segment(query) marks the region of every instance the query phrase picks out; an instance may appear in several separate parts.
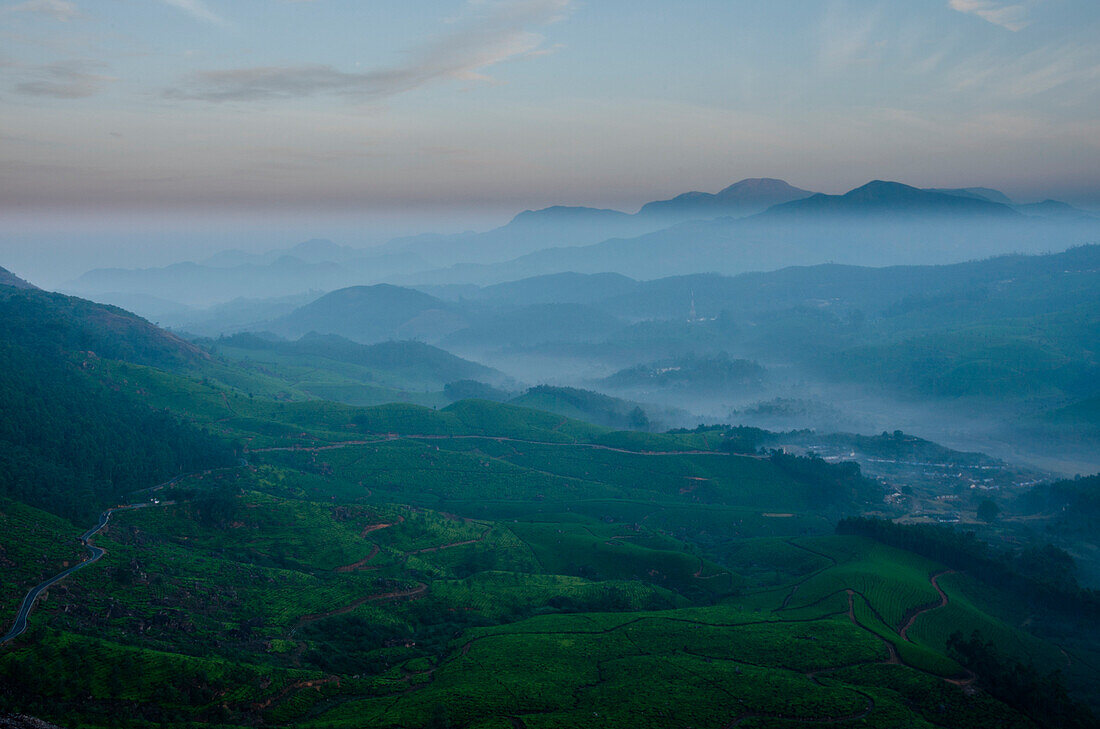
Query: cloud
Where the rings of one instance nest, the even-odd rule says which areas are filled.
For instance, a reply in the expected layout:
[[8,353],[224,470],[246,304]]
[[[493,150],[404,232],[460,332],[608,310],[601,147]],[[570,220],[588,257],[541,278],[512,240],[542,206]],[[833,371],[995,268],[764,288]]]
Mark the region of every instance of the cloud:
[[[981,54],[954,64],[943,78],[946,88],[965,95],[967,99],[1013,107],[1026,106],[1052,114],[1063,113],[1075,109],[1091,113],[1100,101],[1100,50],[1091,42],[1063,41],[1006,58],[996,54]],[[1036,96],[1058,92],[1040,105],[1036,103]]]
[[226,25],[227,23],[223,18],[212,11],[200,0],[164,0],[167,4],[182,10],[199,20],[217,25]]
[[820,44],[818,55],[821,66],[830,70],[844,70],[853,66],[875,65],[879,60],[884,46],[882,20],[882,11],[878,9],[854,12],[845,4],[832,3],[828,6],[820,27]]
[[527,29],[533,26],[544,26],[563,19],[571,8],[572,0],[518,0],[489,2],[485,0],[469,0],[465,16],[455,21],[456,27],[414,52],[406,64],[364,72],[345,72],[328,65],[271,66],[201,72],[193,75],[183,87],[165,91],[167,97],[219,102],[295,98],[329,94],[366,100],[385,98],[447,80],[486,81],[483,70],[508,60],[528,55],[539,49],[544,37]]
[[974,15],[986,21],[1014,32],[1022,30],[1030,24],[1027,7],[1024,3],[1007,4],[998,0],[949,0],[949,6],[957,11]]
[[101,68],[100,64],[82,61],[67,61],[30,68],[32,79],[15,85],[16,93],[30,96],[49,97],[61,99],[76,99],[91,96],[102,90],[105,84],[116,79],[109,76],[93,73],[93,69]]
[[21,3],[1,9],[0,14],[17,13],[24,12],[45,15],[60,21],[66,22],[80,16],[79,10],[75,4],[66,0],[29,0]]

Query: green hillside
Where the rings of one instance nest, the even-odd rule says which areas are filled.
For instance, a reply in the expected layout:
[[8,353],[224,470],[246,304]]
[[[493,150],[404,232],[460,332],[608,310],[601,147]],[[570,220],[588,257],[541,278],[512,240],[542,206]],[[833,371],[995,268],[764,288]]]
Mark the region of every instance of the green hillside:
[[[403,402],[361,407],[312,398],[282,372],[201,354],[185,367],[163,353],[192,351],[114,310],[74,301],[42,314],[62,321],[38,328],[29,308],[5,345],[5,409],[5,442],[36,451],[6,464],[5,477],[17,484],[66,484],[61,501],[14,488],[0,503],[5,612],[13,618],[20,596],[38,581],[82,558],[77,538],[103,506],[126,502],[90,541],[104,556],[42,594],[23,634],[0,646],[0,712],[26,713],[72,727],[338,727],[799,726],[1053,727],[1037,704],[1000,691],[1010,658],[1028,664],[1020,682],[1062,667],[1077,697],[1096,676],[1089,645],[1053,630],[1038,634],[1005,588],[977,572],[862,536],[833,536],[837,518],[884,509],[880,484],[862,477],[857,466],[730,446],[761,435],[727,428],[659,433],[621,432],[546,411],[484,400],[460,400],[440,410]],[[115,359],[68,349],[99,315],[121,328],[120,345],[106,329],[92,329]],[[962,627],[992,642],[996,651],[951,637]],[[1054,678],[1030,684],[1062,690]]]
[[541,385],[530,389],[522,395],[510,400],[511,404],[557,413],[567,417],[583,420],[614,428],[640,430],[647,430],[650,426],[650,420],[643,408],[638,404],[592,391],[575,388]]
[[359,405],[371,405],[397,401],[413,402],[424,405],[442,405],[450,401],[441,393],[447,384],[463,379],[502,384],[508,381],[504,375],[490,368],[458,357],[425,343],[413,341],[392,341],[369,345],[360,344],[336,335],[310,333],[293,342],[251,334],[239,334],[218,339],[210,345],[213,352],[238,366],[286,382],[286,387],[307,396]]
[[196,367],[206,359],[200,350],[123,311],[36,290],[21,290],[0,286],[0,405],[0,494],[61,516],[86,520],[133,490],[158,483],[182,472],[233,463],[231,443],[214,437],[162,409],[148,407],[137,397],[111,386],[98,375],[105,357],[128,358],[175,368]]
[[372,286],[355,286],[334,291],[270,323],[272,331],[285,336],[296,338],[308,333],[338,334],[358,342],[372,343],[395,339],[411,339],[426,335],[436,339],[466,325],[465,320],[454,307],[436,298],[412,289],[383,284]]

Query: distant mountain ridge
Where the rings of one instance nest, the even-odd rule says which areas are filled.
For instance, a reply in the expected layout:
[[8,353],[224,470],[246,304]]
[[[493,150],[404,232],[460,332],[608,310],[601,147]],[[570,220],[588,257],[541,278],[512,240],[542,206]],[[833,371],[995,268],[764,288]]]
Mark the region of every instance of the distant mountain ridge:
[[846,214],[855,215],[966,215],[1009,216],[1018,215],[1011,207],[976,196],[968,196],[924,190],[896,182],[875,180],[841,195],[815,194],[806,198],[773,206],[762,215],[774,218],[779,217]]
[[200,262],[200,265],[221,268],[226,268],[244,265],[269,265],[285,257],[310,263],[337,263],[349,261],[364,254],[362,250],[337,244],[330,239],[314,238],[299,243],[289,248],[269,251],[262,253],[251,253],[238,249],[223,251]]
[[630,237],[660,228],[660,221],[646,220],[620,211],[587,207],[553,206],[544,209],[522,211],[504,226],[482,233],[466,233],[450,236],[421,236],[395,240],[383,246],[384,250],[408,253],[445,265],[461,263],[487,263],[506,260],[547,247],[588,245],[613,237]]
[[685,193],[668,200],[651,202],[644,205],[638,213],[640,217],[661,218],[671,223],[693,219],[751,215],[761,212],[774,205],[810,197],[814,193],[789,185],[786,181],[770,178],[750,178],[735,183],[715,194],[700,192]]
[[302,329],[332,333],[360,341],[379,341],[409,328],[409,322],[423,321],[427,312],[444,312],[456,329],[433,337],[447,345],[526,345],[542,342],[592,342],[640,321],[713,321],[725,311],[747,316],[760,311],[800,308],[857,308],[869,314],[902,316],[906,311],[934,305],[941,296],[953,301],[968,294],[978,298],[1014,282],[1069,276],[1062,295],[1052,306],[1060,307],[1080,294],[1067,283],[1075,276],[1086,282],[1100,266],[1100,246],[1082,246],[1058,254],[1005,256],[948,265],[873,267],[832,264],[793,266],[774,271],[735,275],[695,274],[640,281],[608,274],[565,274],[535,277],[482,288],[470,287],[462,298],[448,301],[411,289],[387,285],[346,289],[329,294],[266,326],[274,331]]
[[490,265],[466,265],[395,279],[396,283],[419,285],[460,283],[486,285],[561,272],[590,274],[611,272],[642,280],[710,271],[727,275],[779,269],[793,264],[811,265],[829,262],[873,266],[949,263],[1013,252],[1038,252],[1085,243],[1100,235],[1100,220],[1091,217],[1055,218],[1023,214],[1008,206],[980,197],[931,192],[895,182],[874,181],[842,195],[817,195],[776,205],[752,217],[688,221],[635,238],[606,240],[590,246],[544,249],[509,261]]
[[750,178],[735,183],[716,193],[691,192],[645,204],[636,214],[590,207],[555,206],[518,213],[505,225],[486,232],[402,237],[370,250],[357,250],[320,238],[258,256],[232,250],[204,261],[143,270],[99,269],[88,272],[69,285],[73,293],[124,304],[153,319],[173,318],[177,325],[210,317],[186,315],[172,306],[207,307],[235,298],[265,299],[385,282],[419,287],[497,284],[541,275],[614,273],[638,279],[713,271],[728,275],[801,263],[839,262],[862,265],[931,264],[1006,253],[1051,250],[1094,240],[1100,232],[1100,219],[1058,201],[1019,205],[999,191],[986,187],[921,189],[897,182],[873,181],[839,196],[813,193],[773,178]]
[[967,188],[925,188],[925,191],[980,199],[984,199],[989,201],[1011,206],[1016,204],[1009,197],[1002,192],[994,189],[982,187],[971,187]]
[[752,178],[739,181],[716,193],[688,192],[671,199],[647,203],[635,215],[615,210],[560,205],[518,213],[507,225],[484,233],[465,233],[453,236],[422,236],[391,241],[387,249],[406,251],[448,265],[460,263],[479,264],[510,259],[549,247],[575,247],[593,244],[607,239],[632,237],[654,231],[685,220],[737,216],[742,217],[760,212],[775,204],[810,196],[811,192],[794,187],[781,180],[766,178]]
[[1016,205],[1015,209],[1026,215],[1036,215],[1047,218],[1068,220],[1091,219],[1095,217],[1084,211],[1064,202],[1048,199],[1043,201],[1035,203]]
[[85,297],[131,295],[153,296],[190,307],[201,307],[225,302],[237,298],[263,298],[292,295],[312,290],[328,291],[360,283],[423,270],[430,267],[424,260],[408,252],[359,251],[359,257],[346,260],[310,262],[284,253],[270,261],[237,262],[232,256],[219,261],[235,265],[214,265],[185,262],[147,269],[102,268],[86,272],[67,286],[71,291]]

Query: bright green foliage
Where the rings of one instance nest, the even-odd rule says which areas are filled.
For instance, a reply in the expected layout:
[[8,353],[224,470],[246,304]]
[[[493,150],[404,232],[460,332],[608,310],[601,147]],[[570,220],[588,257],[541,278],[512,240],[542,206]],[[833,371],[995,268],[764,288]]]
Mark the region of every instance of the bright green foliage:
[[886,626],[899,631],[910,609],[939,603],[938,594],[929,582],[928,576],[936,570],[936,564],[881,545],[872,545],[856,560],[846,561],[812,578],[798,589],[791,602],[792,607],[806,605],[821,596],[850,588],[866,599]]
[[[1008,622],[985,621],[982,587],[943,582],[958,603],[931,611],[939,596],[928,580],[942,565],[861,538],[824,536],[832,527],[816,507],[850,508],[859,474],[828,483],[784,462],[721,452],[716,433],[622,434],[548,413],[485,401],[461,401],[439,411],[406,403],[362,408],[322,401],[268,373],[202,357],[172,373],[139,364],[104,361],[76,374],[145,413],[164,407],[239,446],[247,462],[201,469],[169,488],[138,497],[162,502],[149,508],[118,512],[95,540],[105,557],[49,591],[31,617],[31,630],[0,650],[0,710],[29,711],[71,726],[175,726],[424,727],[692,726],[765,725],[813,721],[890,726],[1006,726],[1020,719],[1002,704],[982,699],[984,714],[959,701],[939,676],[957,676],[961,669],[944,655],[946,622],[997,627],[1005,644],[1040,649]],[[22,541],[3,545],[19,590],[75,551],[56,535],[84,531],[20,504],[0,503],[0,524]],[[936,686],[939,703],[916,699],[914,686]],[[916,614],[906,641],[898,631]]]

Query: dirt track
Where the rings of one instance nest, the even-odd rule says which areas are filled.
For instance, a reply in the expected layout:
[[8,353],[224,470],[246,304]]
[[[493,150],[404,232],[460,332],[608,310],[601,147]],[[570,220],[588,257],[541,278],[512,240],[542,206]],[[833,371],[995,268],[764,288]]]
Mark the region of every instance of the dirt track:
[[367,569],[378,569],[376,568],[367,566],[378,554],[380,551],[379,545],[373,545],[373,548],[369,555],[355,563],[338,567],[335,571],[339,573],[344,573]]
[[947,596],[938,584],[938,579],[943,575],[956,573],[956,570],[945,570],[930,576],[930,582],[940,596],[940,602],[926,607],[919,608],[909,616],[907,620],[900,629],[899,634],[902,639],[912,642],[908,637],[907,633],[917,618],[923,614],[946,606],[949,601]]
[[375,445],[398,440],[488,440],[500,443],[514,443],[545,446],[581,448],[634,455],[653,456],[707,455],[761,459],[763,457],[744,454],[732,454],[724,451],[702,450],[650,451],[625,449],[589,443],[575,443],[530,440],[501,436],[463,435],[439,435],[417,434],[396,435],[388,434],[386,436],[371,440],[358,440],[320,445],[301,445],[248,449],[253,453],[276,452],[316,452],[368,445]]

